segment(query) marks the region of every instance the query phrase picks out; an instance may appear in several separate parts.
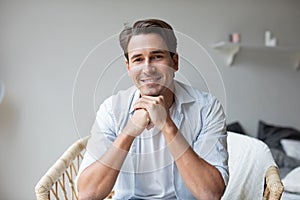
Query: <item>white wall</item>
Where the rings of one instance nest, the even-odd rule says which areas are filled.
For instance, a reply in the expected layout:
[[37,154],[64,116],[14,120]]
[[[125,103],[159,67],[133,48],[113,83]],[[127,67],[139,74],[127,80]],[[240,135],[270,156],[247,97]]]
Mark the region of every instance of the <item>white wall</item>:
[[[285,57],[267,54],[262,56],[244,50],[237,58],[235,64],[231,69],[224,65],[222,56],[210,48],[214,42],[228,38],[228,34],[236,31],[241,33],[243,43],[258,45],[263,44],[264,31],[270,29],[279,40],[279,44],[300,48],[300,1],[296,0],[281,1],[277,0],[253,1],[248,0],[198,1],[120,1],[6,1],[0,0],[0,79],[6,84],[6,95],[0,107],[0,193],[1,199],[34,199],[34,186],[40,177],[70,144],[78,138],[77,131],[86,136],[94,119],[94,111],[103,99],[117,89],[127,87],[130,82],[126,75],[121,51],[113,35],[120,31],[124,22],[132,22],[138,19],[152,17],[166,19],[178,32],[183,33],[205,46],[218,66],[225,88],[226,99],[220,87],[220,80],[213,81],[214,76],[218,78],[216,69],[212,68],[212,75],[201,75],[210,80],[207,88],[212,87],[211,91],[221,98],[227,112],[228,122],[239,120],[250,134],[256,135],[257,123],[259,119],[278,124],[300,128],[300,89],[300,72],[293,70],[291,61]],[[194,74],[191,67],[182,58],[180,75],[191,76],[191,83],[204,84]],[[90,51],[103,40],[107,41],[99,45],[82,66],[74,91],[74,105],[72,110],[72,98],[74,81],[79,68]],[[196,66],[198,71],[213,65],[206,60],[201,66]],[[101,60],[105,59],[116,59],[110,64]],[[73,113],[76,121],[74,124]]]

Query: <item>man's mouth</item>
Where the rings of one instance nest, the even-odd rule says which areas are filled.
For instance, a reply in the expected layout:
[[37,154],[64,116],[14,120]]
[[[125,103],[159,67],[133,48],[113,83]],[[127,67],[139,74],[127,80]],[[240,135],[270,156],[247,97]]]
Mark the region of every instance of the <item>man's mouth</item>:
[[151,83],[157,83],[159,81],[160,77],[152,77],[150,78],[145,78],[141,79],[141,82],[148,84]]

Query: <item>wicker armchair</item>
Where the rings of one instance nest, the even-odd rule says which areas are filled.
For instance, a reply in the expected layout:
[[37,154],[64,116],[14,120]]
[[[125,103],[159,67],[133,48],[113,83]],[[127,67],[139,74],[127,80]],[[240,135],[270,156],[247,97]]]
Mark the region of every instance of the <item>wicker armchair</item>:
[[[71,200],[78,199],[77,193],[74,184],[74,180],[78,172],[79,167],[82,160],[86,145],[89,137],[84,138],[80,139],[70,146],[56,162],[46,173],[39,181],[35,187],[35,191],[37,200],[48,200],[53,199],[57,200],[60,199]],[[267,171],[265,178],[265,185],[264,196],[263,200],[279,200],[283,191],[283,187],[279,176],[278,169],[272,166]],[[113,192],[106,198],[111,199]]]
[[280,178],[278,169],[268,146],[262,141],[252,137],[231,132],[228,132],[227,142],[229,158],[228,162],[229,168],[229,175],[230,173],[229,181],[222,199],[223,200],[239,199],[246,200],[258,199],[269,200],[279,200],[283,192],[283,186]]
[[[74,180],[77,175],[79,168],[81,162],[83,158],[83,154],[89,137],[84,138],[80,139],[70,146],[56,162],[46,173],[39,181],[35,187],[35,191],[37,200],[48,200],[52,199],[59,200],[57,199],[73,200],[77,200],[78,198],[77,192],[74,184]],[[108,196],[107,199],[111,199],[111,196]]]

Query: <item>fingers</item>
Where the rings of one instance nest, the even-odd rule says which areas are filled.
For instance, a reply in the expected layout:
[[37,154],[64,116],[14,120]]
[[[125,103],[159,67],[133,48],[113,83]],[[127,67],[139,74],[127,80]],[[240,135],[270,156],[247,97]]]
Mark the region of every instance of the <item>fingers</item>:
[[156,106],[154,105],[160,105],[164,107],[165,107],[164,99],[163,96],[154,97],[150,96],[143,96],[134,103],[134,109],[146,109],[148,112]]
[[124,133],[128,135],[130,135],[134,137],[138,136],[142,131],[146,128],[150,121],[150,118],[147,111],[144,109],[137,109],[132,116],[123,130]]
[[153,128],[154,126],[153,122],[150,121],[147,126],[146,129],[149,130]]
[[166,109],[164,100],[163,96],[154,97],[150,96],[143,96],[134,103],[134,105],[133,105],[136,110],[141,109],[143,109],[147,111],[149,115],[151,121],[152,122],[148,124],[146,128],[148,130],[152,128],[154,126],[159,129],[160,129],[164,126],[169,114],[168,111],[168,109]]

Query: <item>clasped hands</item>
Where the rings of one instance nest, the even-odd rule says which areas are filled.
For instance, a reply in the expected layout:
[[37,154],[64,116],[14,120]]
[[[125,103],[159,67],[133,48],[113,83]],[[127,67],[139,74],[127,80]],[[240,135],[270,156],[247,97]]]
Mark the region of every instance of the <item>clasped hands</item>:
[[162,96],[152,97],[154,96],[143,96],[137,100],[134,104],[133,106],[135,110],[135,111],[126,127],[127,131],[126,132],[130,135],[131,135],[135,137],[141,134],[145,128],[146,129],[149,130],[155,126],[157,129],[162,130],[164,126],[166,123],[167,119],[170,119],[169,112],[165,104],[164,97]]

